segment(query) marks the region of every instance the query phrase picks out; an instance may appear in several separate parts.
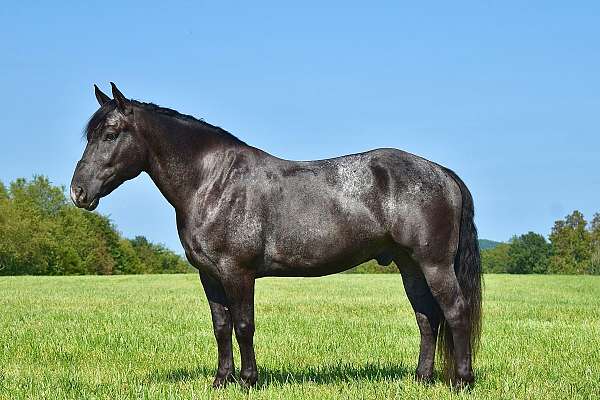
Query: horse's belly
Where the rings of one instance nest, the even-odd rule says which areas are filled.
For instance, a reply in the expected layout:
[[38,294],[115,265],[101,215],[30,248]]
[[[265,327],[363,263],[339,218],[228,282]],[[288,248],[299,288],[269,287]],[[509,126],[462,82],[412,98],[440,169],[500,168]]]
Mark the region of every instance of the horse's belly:
[[355,227],[346,227],[341,228],[337,227],[330,227],[326,230],[310,229],[304,232],[296,232],[266,243],[264,262],[259,268],[258,275],[267,276],[320,276],[335,273],[348,269],[361,263],[377,257],[389,245],[385,235],[378,228],[364,229],[369,226]]
[[318,277],[333,274],[347,270],[372,258],[372,257],[351,264],[345,263],[330,263],[307,265],[293,265],[283,264],[276,262],[271,262],[263,266],[257,270],[256,277]]

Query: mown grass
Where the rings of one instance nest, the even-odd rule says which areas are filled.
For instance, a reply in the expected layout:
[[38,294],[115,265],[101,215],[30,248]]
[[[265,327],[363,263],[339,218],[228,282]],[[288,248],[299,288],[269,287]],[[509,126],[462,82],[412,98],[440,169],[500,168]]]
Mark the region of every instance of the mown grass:
[[502,399],[507,398],[600,399],[600,277],[578,276],[486,276],[484,335],[476,367],[477,383],[470,391],[454,392],[440,381],[427,386],[414,381],[412,376],[416,363],[419,341],[417,328],[398,275],[339,275],[325,278],[269,279],[258,280],[256,300],[257,316],[256,352],[261,376],[257,388],[247,391],[235,384],[217,392],[210,388],[216,360],[216,351],[206,302],[196,275],[148,275],[144,276],[82,277],[8,277],[0,279],[0,398],[89,398],[221,398],[284,399],[343,398]]

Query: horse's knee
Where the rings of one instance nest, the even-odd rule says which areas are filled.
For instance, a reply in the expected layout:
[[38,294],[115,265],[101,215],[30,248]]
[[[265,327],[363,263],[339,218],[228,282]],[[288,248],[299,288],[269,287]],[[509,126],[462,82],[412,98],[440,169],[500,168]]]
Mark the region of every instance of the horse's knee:
[[250,340],[253,336],[255,329],[254,323],[248,322],[250,321],[241,321],[235,324],[235,329],[236,337],[240,340]]
[[435,341],[436,340],[439,328],[439,319],[435,319],[427,316],[419,312],[415,312],[416,320],[422,337],[431,340]]
[[214,323],[213,330],[214,328],[214,334],[217,340],[221,340],[231,338],[232,328],[231,324],[227,321],[222,321],[224,322],[220,322]]

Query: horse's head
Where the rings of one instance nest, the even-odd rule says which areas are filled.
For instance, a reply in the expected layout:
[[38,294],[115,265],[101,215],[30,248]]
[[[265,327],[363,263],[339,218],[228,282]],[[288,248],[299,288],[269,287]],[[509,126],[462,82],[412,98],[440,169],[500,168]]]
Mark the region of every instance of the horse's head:
[[95,85],[95,94],[100,106],[90,120],[86,129],[87,144],[81,160],[77,164],[71,184],[70,191],[71,199],[77,207],[93,210],[97,207],[100,198],[106,196],[124,182],[137,176],[144,168],[147,157],[144,141],[137,130],[134,118],[134,104],[120,92],[115,85],[111,82],[113,96],[112,100]]

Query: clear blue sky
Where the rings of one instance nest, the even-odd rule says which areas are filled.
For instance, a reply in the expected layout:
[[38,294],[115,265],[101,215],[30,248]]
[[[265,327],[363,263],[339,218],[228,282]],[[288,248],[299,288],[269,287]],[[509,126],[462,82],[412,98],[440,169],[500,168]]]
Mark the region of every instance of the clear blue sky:
[[[286,159],[319,159],[381,147],[397,147],[446,165],[459,173],[474,193],[480,237],[501,240],[531,230],[547,234],[555,220],[578,208],[589,218],[600,209],[600,3],[596,2],[476,2],[445,2],[415,6],[393,2],[356,6],[346,2],[302,2],[302,6],[286,6],[279,2],[247,2],[134,3],[50,2],[41,6],[9,1],[0,10],[0,114],[1,118],[0,181],[45,173],[54,183],[67,185],[85,144],[80,138],[82,127],[97,107],[92,88],[95,82],[108,92],[108,81],[115,81],[127,96],[164,105],[220,125],[248,143]],[[125,184],[101,201],[98,211],[110,216],[125,235],[143,234],[180,252],[173,212],[146,175]]]

